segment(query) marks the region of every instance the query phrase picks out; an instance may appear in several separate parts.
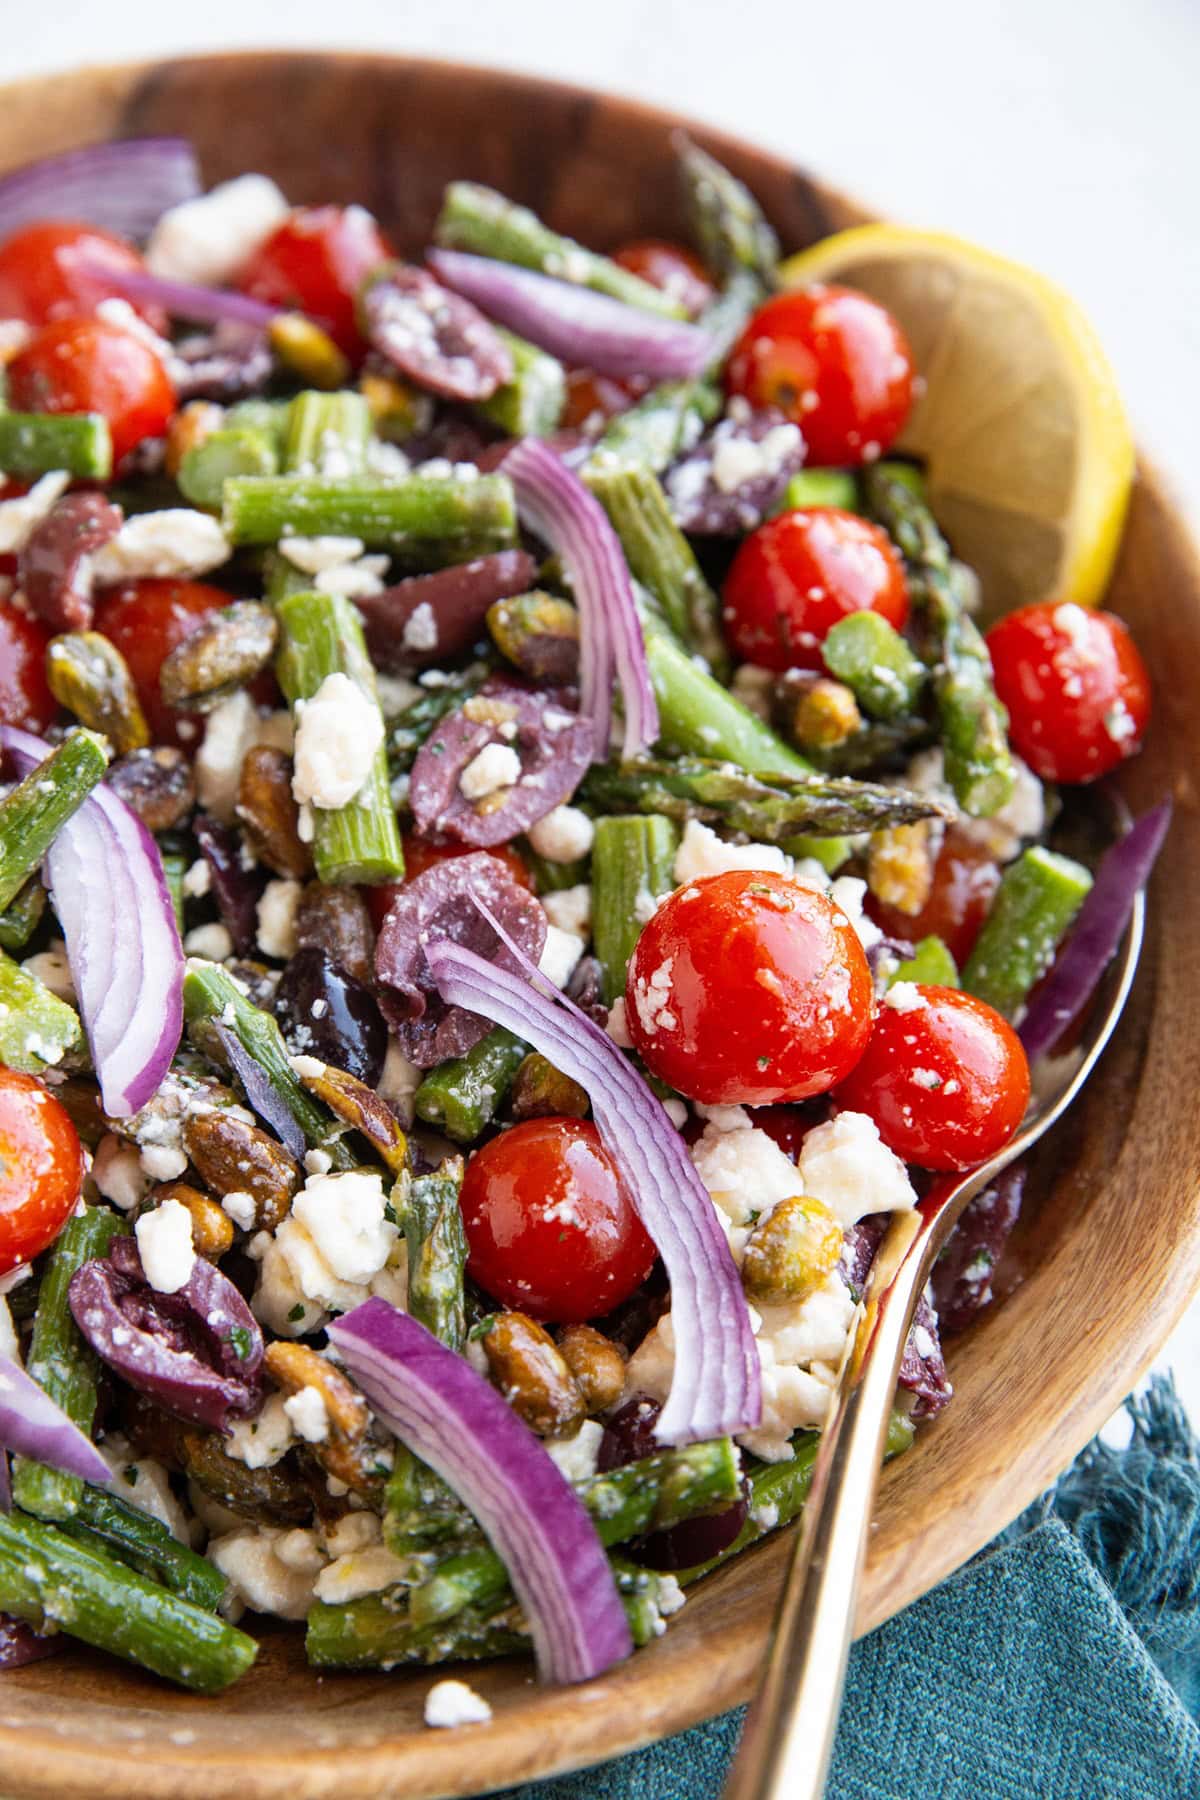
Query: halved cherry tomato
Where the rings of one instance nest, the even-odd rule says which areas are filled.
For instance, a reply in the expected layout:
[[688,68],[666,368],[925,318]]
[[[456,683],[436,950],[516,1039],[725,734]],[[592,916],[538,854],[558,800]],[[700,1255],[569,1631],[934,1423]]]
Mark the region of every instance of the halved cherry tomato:
[[666,240],[645,239],[630,242],[615,253],[614,260],[622,267],[672,298],[693,318],[713,299],[715,290],[703,263],[696,254],[685,247]]
[[[20,228],[0,244],[0,318],[16,318],[36,327],[58,317],[87,314],[101,301],[119,293],[100,275],[88,273],[88,264],[123,274],[144,273],[144,261],[134,246],[125,239],[81,222],[52,219],[38,221]],[[135,308],[158,328],[166,322],[158,308]]]
[[1026,762],[1043,778],[1064,783],[1082,783],[1098,778],[1138,751],[1151,711],[1151,685],[1148,671],[1126,626],[1111,613],[1089,610],[1072,603],[1047,602],[1021,608],[1002,619],[986,634],[997,692],[1010,714],[1009,738]]
[[960,968],[967,960],[988,912],[1001,874],[1000,868],[984,848],[952,825],[946,832],[934,865],[930,895],[925,905],[915,916],[885,905],[868,893],[864,909],[888,935],[914,944],[930,934],[942,938]]
[[114,466],[143,439],[162,436],[175,409],[175,391],[161,359],[139,335],[105,320],[65,316],[43,326],[8,365],[9,401],[16,409],[50,413],[97,412],[107,419],[111,433]]
[[0,603],[0,721],[36,732],[44,730],[58,714],[58,707],[46,680],[46,651],[52,634],[39,622],[9,603]]
[[726,388],[759,408],[776,407],[801,426],[808,448],[808,463],[826,466],[852,466],[871,461],[889,449],[905,423],[912,401],[913,357],[899,324],[880,304],[855,290],[829,285],[780,294],[768,300],[749,320],[733,350],[726,373]]
[[627,976],[626,1017],[629,1034],[649,1069],[683,1094],[706,1103],[763,1105],[803,1099],[833,1087],[854,1066],[870,1035],[873,1000],[872,981],[863,948],[846,915],[821,892],[776,874],[742,869],[692,881],[667,898],[648,921],[637,943]]
[[358,360],[366,350],[356,319],[356,296],[365,277],[394,254],[371,214],[360,206],[323,206],[296,208],[256,250],[239,276],[238,285],[245,293],[263,301],[306,313],[326,330],[346,355]]
[[204,722],[199,715],[179,712],[166,704],[161,695],[159,674],[164,658],[210,614],[229,604],[229,596],[217,588],[179,578],[144,578],[103,593],[96,610],[95,628],[114,643],[128,663],[155,742],[166,744],[184,744],[195,749]]
[[759,526],[741,543],[725,580],[723,616],[731,646],[740,658],[781,672],[793,667],[822,669],[821,644],[831,628],[851,612],[873,609],[899,630],[907,620],[910,602],[903,567],[885,532],[864,518],[835,508],[817,507],[785,512]]
[[899,984],[880,1007],[866,1052],[837,1092],[838,1103],[872,1117],[885,1143],[905,1160],[933,1170],[965,1169],[985,1160],[1009,1140],[1020,1124],[1030,1097],[1030,1071],[1021,1042],[1007,1022],[986,1003],[960,990],[930,985]]
[[[431,840],[411,832],[403,832],[402,839],[406,880],[411,880],[437,864],[460,856],[477,853],[472,846],[450,841]],[[510,843],[492,848],[485,853],[493,856],[504,865],[506,872],[523,888],[532,891],[532,879],[529,869],[517,850]],[[404,886],[404,882],[390,882],[366,888],[367,903],[377,930],[381,928],[392,901]]]
[[79,1198],[84,1172],[82,1149],[76,1130],[62,1105],[34,1078],[0,1065],[0,1276],[33,1259],[55,1239]]
[[596,435],[610,419],[627,410],[647,385],[635,379],[625,380],[600,375],[588,369],[576,369],[568,372],[566,384],[566,396],[559,427],[564,430],[577,430]]
[[604,1315],[631,1295],[645,1280],[655,1260],[655,1248],[638,1217],[622,1179],[594,1124],[574,1119],[551,1117],[523,1122],[487,1142],[470,1158],[461,1190],[461,1207],[469,1249],[468,1272],[489,1295],[542,1321],[577,1322]]

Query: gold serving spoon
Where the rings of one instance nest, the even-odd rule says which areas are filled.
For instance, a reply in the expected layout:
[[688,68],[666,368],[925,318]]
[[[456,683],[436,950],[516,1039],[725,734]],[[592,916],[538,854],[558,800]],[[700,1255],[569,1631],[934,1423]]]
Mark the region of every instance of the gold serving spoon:
[[1145,896],[1139,892],[1120,948],[1106,978],[1108,1000],[1095,1005],[1080,1047],[1066,1064],[1056,1089],[1044,1095],[1015,1136],[988,1161],[959,1178],[942,1181],[914,1210],[893,1215],[870,1272],[857,1327],[822,1437],[809,1496],[775,1616],[759,1688],[749,1710],[738,1754],[724,1792],[724,1800],[821,1800],[836,1733],[863,1562],[888,1423],[904,1348],[914,1313],[936,1259],[967,1204],[1048,1131],[1074,1102],[1110,1040],[1132,987],[1144,936]]

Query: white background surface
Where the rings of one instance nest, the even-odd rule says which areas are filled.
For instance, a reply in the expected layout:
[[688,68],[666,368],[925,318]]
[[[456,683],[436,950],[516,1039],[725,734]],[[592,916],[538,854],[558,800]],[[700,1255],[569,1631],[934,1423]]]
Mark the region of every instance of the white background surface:
[[[1115,362],[1140,439],[1167,469],[1194,519],[1200,520],[1200,105],[1200,4],[1191,0],[912,0],[833,0],[494,0],[275,0],[210,0],[186,9],[153,0],[56,0],[35,9],[4,0],[8,26],[0,43],[0,77],[170,51],[275,45],[404,51],[525,68],[669,104],[779,150],[897,217],[961,232],[1044,269],[1087,305]],[[1200,1314],[1196,1308],[1165,1355],[1200,1422]]]

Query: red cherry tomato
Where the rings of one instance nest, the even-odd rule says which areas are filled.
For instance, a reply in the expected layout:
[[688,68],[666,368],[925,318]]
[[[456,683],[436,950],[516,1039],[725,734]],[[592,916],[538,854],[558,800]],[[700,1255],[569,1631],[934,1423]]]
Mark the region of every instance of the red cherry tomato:
[[9,400],[15,409],[51,413],[97,412],[107,419],[112,437],[114,465],[145,438],[162,436],[175,409],[175,392],[163,363],[153,349],[133,332],[99,319],[61,317],[42,327],[8,366]]
[[795,667],[819,670],[823,667],[821,645],[829,630],[849,613],[873,609],[899,630],[908,619],[909,599],[903,567],[885,532],[871,522],[837,508],[816,507],[785,512],[759,526],[740,545],[725,581],[723,615],[731,645],[740,658],[780,671]]
[[177,712],[162,700],[158,674],[167,655],[211,613],[229,604],[229,595],[214,587],[178,578],[144,578],[105,593],[96,608],[95,627],[119,649],[128,664],[155,741],[164,744],[182,744],[195,749],[204,723],[200,715]]
[[894,989],[917,1002],[913,1009],[881,1004],[865,1054],[838,1090],[837,1099],[845,1108],[866,1113],[874,1120],[884,1141],[904,1160],[932,1170],[966,1169],[986,1159],[1008,1141],[1020,1124],[1030,1097],[1030,1073],[1021,1042],[1007,1022],[985,1002],[959,990],[934,985]]
[[987,634],[997,692],[1010,714],[1010,739],[1025,761],[1043,778],[1064,783],[1086,783],[1108,772],[1138,751],[1152,709],[1149,673],[1125,625],[1111,613],[1087,610],[1075,604],[1047,602],[1021,608],[999,621]]
[[237,283],[244,292],[265,302],[306,313],[327,331],[344,353],[357,361],[366,350],[356,320],[356,296],[365,276],[394,255],[373,217],[362,206],[324,206],[296,208],[251,256]]
[[803,428],[810,465],[851,466],[870,461],[889,449],[905,423],[912,400],[913,358],[898,322],[879,304],[855,290],[829,285],[781,294],[769,299],[749,320],[731,355],[726,376],[727,388],[760,408],[777,407]]
[[46,650],[52,634],[37,621],[8,603],[0,603],[0,721],[37,732],[44,730],[58,714],[58,706],[45,679]]
[[35,1257],[54,1240],[79,1199],[84,1175],[83,1155],[76,1130],[62,1105],[34,1078],[0,1065],[0,1276]]
[[[117,295],[119,290],[99,276],[86,272],[88,263],[123,274],[144,273],[145,265],[138,251],[124,239],[80,222],[44,219],[21,228],[0,244],[0,317],[20,319],[36,327],[58,317],[86,314],[104,299]],[[138,308],[157,328],[166,322],[158,308]]]
[[461,1190],[461,1207],[469,1249],[468,1272],[489,1295],[542,1321],[575,1322],[604,1315],[631,1295],[647,1277],[655,1259],[655,1247],[638,1218],[618,1171],[592,1122],[553,1117],[526,1121],[490,1140],[470,1158]]
[[614,259],[619,265],[676,301],[691,318],[700,313],[713,297],[715,290],[702,261],[687,248],[665,240],[647,239],[632,241],[616,252]]
[[871,978],[863,948],[848,919],[824,894],[782,876],[760,871],[734,871],[693,881],[667,898],[645,925],[628,968],[625,1019],[634,1044],[651,1071],[681,1093],[705,1103],[763,1105],[803,1099],[833,1087],[853,1067],[870,1034],[873,999]]
[[930,895],[924,907],[915,915],[884,905],[868,893],[865,909],[888,935],[914,944],[930,934],[942,938],[960,968],[968,958],[988,912],[1001,875],[999,866],[980,845],[952,826],[947,830],[934,866]]
[[[464,855],[475,853],[471,846],[455,842],[443,842],[422,837],[410,832],[404,832],[402,838],[406,880],[411,880],[437,864]],[[381,928],[393,900],[403,887],[404,882],[388,882],[366,889],[367,903],[377,930]],[[529,869],[517,850],[510,845],[500,845],[486,852],[502,863],[507,873],[521,886],[532,891],[532,879]]]

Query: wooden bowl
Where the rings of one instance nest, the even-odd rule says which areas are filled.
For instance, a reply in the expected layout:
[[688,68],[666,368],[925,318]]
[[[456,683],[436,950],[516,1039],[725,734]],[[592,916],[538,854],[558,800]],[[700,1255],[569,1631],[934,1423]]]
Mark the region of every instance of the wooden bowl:
[[[1200,1283],[1200,1131],[1192,1082],[1200,991],[1200,938],[1171,894],[1193,894],[1200,879],[1200,829],[1191,777],[1200,741],[1191,685],[1200,662],[1200,565],[1159,478],[1141,468],[1111,601],[1131,623],[1157,681],[1157,715],[1148,750],[1128,772],[1127,793],[1135,805],[1175,793],[1177,816],[1158,874],[1142,974],[1121,1031],[1091,1087],[1052,1141],[1047,1191],[1005,1269],[1008,1297],[950,1350],[956,1402],[884,1476],[857,1626],[867,1632],[959,1567],[1047,1486],[1136,1383]],[[84,1649],[0,1677],[0,1783],[10,1800],[57,1796],[152,1800],[362,1800],[464,1795],[598,1761],[689,1725],[747,1698],[789,1544],[784,1534],[736,1561],[694,1592],[664,1638],[603,1679],[581,1688],[541,1691],[525,1662],[479,1666],[470,1677],[496,1710],[487,1730],[431,1732],[421,1722],[431,1674],[316,1676],[306,1668],[299,1631],[268,1628],[257,1668],[223,1698],[201,1700]],[[81,71],[21,83],[0,91],[0,169],[100,138],[167,132],[193,138],[209,181],[256,168],[277,177],[293,201],[362,201],[413,251],[427,242],[444,183],[455,175],[482,179],[532,205],[556,226],[602,248],[634,235],[682,235],[668,140],[675,118],[631,103],[504,73],[384,57],[260,53]],[[754,187],[789,250],[864,216],[856,207],[782,161],[700,128],[695,134]]]

